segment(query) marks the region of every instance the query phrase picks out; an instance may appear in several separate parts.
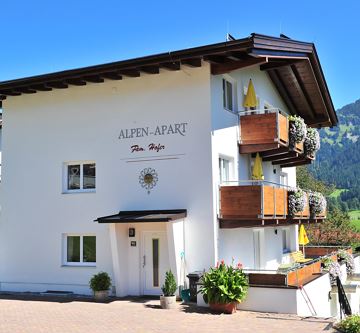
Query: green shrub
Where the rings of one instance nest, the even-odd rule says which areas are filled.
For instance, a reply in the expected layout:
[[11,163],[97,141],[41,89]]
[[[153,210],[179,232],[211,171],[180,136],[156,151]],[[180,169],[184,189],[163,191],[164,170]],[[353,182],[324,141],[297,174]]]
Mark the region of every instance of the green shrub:
[[204,301],[207,303],[223,303],[241,302],[246,297],[248,288],[248,281],[247,277],[243,271],[240,262],[235,268],[231,265],[227,266],[223,261],[214,268],[210,268],[210,270],[204,274],[201,280],[202,285],[199,292],[203,294]]
[[360,333],[360,315],[353,315],[347,317],[343,320],[337,325],[339,329],[346,333]]
[[89,282],[90,287],[94,292],[96,291],[100,291],[109,290],[109,289],[111,286],[111,279],[108,274],[109,273],[104,272],[100,272],[100,273],[93,275]]
[[162,291],[164,296],[174,296],[177,289],[177,286],[175,278],[171,270],[170,270],[166,272],[166,275],[164,284],[162,287]]

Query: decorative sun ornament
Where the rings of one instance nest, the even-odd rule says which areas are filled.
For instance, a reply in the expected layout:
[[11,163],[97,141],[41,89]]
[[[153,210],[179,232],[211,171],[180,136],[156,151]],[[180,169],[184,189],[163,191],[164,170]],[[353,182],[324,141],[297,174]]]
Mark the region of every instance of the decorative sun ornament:
[[140,172],[139,179],[140,186],[146,189],[148,194],[150,194],[150,190],[154,188],[156,186],[158,179],[158,175],[154,168],[145,168]]

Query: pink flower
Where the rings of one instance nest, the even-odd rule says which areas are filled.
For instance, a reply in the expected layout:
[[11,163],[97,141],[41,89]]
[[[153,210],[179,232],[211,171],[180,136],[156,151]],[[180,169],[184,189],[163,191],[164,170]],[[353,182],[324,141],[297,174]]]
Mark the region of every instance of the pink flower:
[[217,261],[216,268],[220,267],[219,266],[219,261]]
[[224,260],[221,260],[221,265],[224,265],[225,264]]
[[243,267],[243,265],[239,262],[237,265],[238,270],[239,269],[242,269]]

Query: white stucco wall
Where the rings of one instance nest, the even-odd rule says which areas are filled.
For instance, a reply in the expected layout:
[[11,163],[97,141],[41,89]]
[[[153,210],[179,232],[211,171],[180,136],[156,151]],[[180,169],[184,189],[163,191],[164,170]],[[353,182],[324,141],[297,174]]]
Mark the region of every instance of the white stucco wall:
[[255,269],[254,256],[254,239],[253,230],[262,230],[260,250],[261,254],[260,255],[261,269],[268,270],[277,270],[279,265],[282,263],[283,254],[282,241],[282,229],[288,228],[290,239],[289,238],[290,251],[295,251],[297,248],[297,224],[285,227],[247,228],[223,229],[219,229],[219,259],[223,259],[227,263],[231,263],[234,257],[235,264],[241,262],[244,266],[244,268],[251,269]]
[[[4,103],[4,156],[3,194],[2,201],[3,208],[0,224],[0,242],[4,249],[0,254],[0,282],[3,290],[31,290],[33,285],[40,283],[39,290],[56,289],[72,290],[82,293],[88,291],[87,284],[92,274],[99,271],[107,271],[113,276],[114,261],[112,257],[111,246],[118,247],[120,264],[116,270],[124,269],[123,239],[120,235],[121,227],[109,231],[109,226],[93,223],[95,218],[116,213],[121,210],[168,209],[186,208],[189,212],[185,222],[186,247],[185,252],[188,271],[204,269],[215,263],[215,217],[212,209],[213,189],[211,180],[212,174],[210,102],[210,77],[209,64],[199,68],[187,68],[178,72],[163,71],[158,75],[145,75],[139,78],[126,79],[48,92],[44,92],[7,99]],[[97,235],[97,267],[62,267],[62,233],[89,233]],[[85,160],[96,161],[96,193],[63,194],[63,162]],[[143,127],[154,128],[160,124],[187,123],[186,136],[174,135],[153,136],[118,140],[120,129]],[[157,170],[159,181],[150,194],[138,184],[140,171],[146,167],[151,167]],[[132,154],[129,146],[136,144],[147,147],[149,143],[162,144],[166,149],[159,153],[146,151]],[[137,265],[136,261],[128,263],[130,272]],[[142,157],[144,161],[132,161],[134,157]],[[155,155],[164,158],[149,161]]]

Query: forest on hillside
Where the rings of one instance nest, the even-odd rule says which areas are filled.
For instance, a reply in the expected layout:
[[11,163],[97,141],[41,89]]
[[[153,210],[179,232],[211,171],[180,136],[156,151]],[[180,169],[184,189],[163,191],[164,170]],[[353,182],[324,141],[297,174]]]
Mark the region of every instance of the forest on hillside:
[[360,209],[360,113],[360,99],[337,110],[339,121],[339,125],[335,127],[320,130],[321,142],[321,148],[316,157],[316,161],[308,169],[315,178],[324,182],[328,185],[341,190],[335,192],[330,197],[330,204],[338,207],[344,210],[349,210]]

